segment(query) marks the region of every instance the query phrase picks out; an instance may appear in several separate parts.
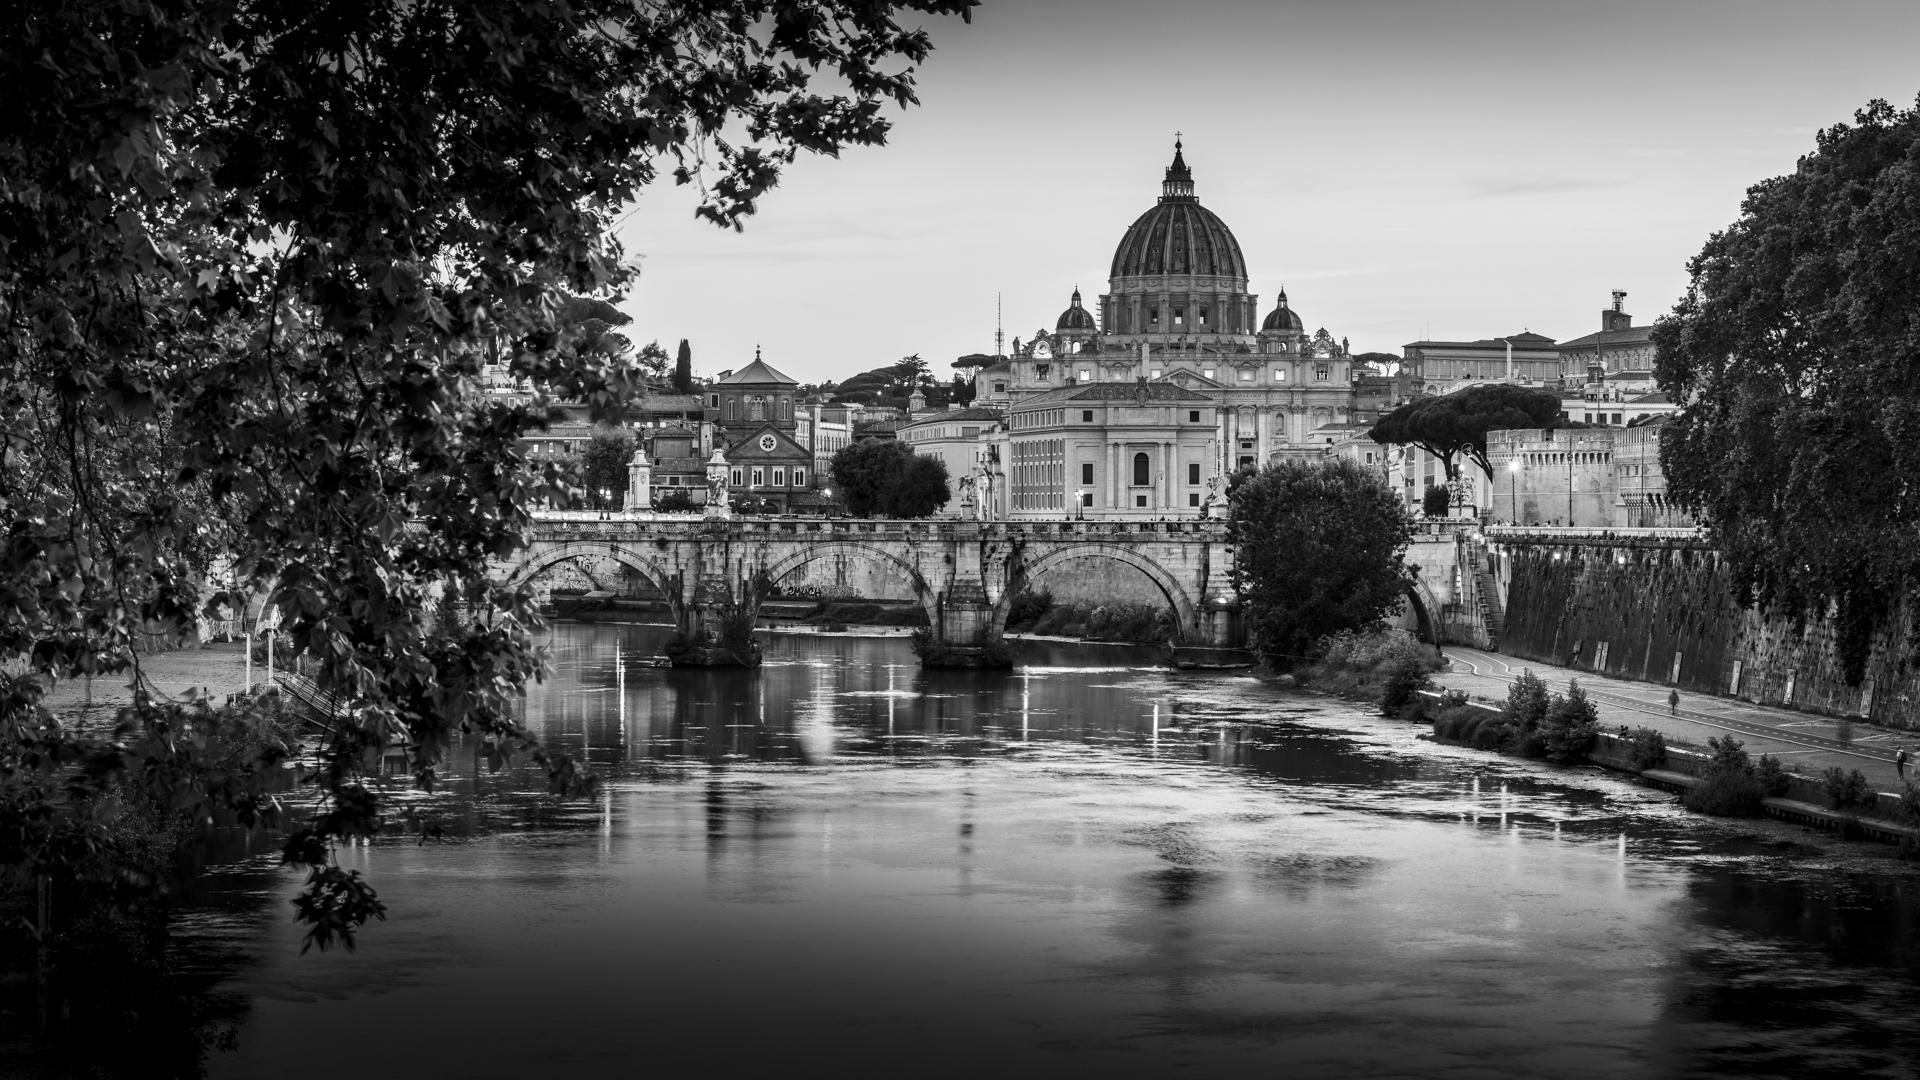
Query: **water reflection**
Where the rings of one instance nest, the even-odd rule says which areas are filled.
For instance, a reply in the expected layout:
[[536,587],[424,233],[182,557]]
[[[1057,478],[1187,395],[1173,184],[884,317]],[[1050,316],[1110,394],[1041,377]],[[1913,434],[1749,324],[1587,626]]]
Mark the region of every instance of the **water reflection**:
[[1138,650],[1036,643],[1014,673],[921,671],[901,639],[773,636],[761,672],[646,668],[658,630],[563,627],[555,635],[556,677],[529,692],[526,722],[608,777],[593,804],[556,804],[525,769],[489,773],[471,753],[442,792],[407,796],[416,815],[441,815],[456,839],[442,844],[383,841],[348,854],[381,888],[396,917],[368,932],[359,955],[296,958],[297,932],[276,916],[291,883],[273,869],[239,869],[184,930],[190,940],[243,941],[248,965],[220,985],[249,1004],[237,1051],[213,1061],[216,1076],[322,1076],[331,1066],[300,1052],[312,1030],[353,1030],[368,1075],[419,1075],[419,1028],[510,1008],[515,1020],[481,1039],[436,1041],[434,1071],[475,1077],[545,1075],[571,1068],[749,1072],[824,1061],[840,1072],[1158,1075],[1183,1067],[1202,1075],[1554,1075],[1900,1072],[1917,1060],[1913,876],[1904,865],[1772,826],[1698,825],[1662,797],[1591,772],[1559,771],[1421,743],[1412,728],[1238,678],[1164,671]]

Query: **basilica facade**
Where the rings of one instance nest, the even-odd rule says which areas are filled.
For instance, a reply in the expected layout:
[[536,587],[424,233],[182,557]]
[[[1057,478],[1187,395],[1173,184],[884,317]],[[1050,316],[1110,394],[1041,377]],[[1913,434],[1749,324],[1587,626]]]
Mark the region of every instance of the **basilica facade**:
[[1015,517],[1191,516],[1209,511],[1210,478],[1289,456],[1319,456],[1323,447],[1314,430],[1350,420],[1354,377],[1347,347],[1323,329],[1310,334],[1282,288],[1264,318],[1240,244],[1222,219],[1201,205],[1179,141],[1157,200],[1126,229],[1112,257],[1107,291],[1089,309],[1077,287],[1051,330],[1043,329],[976,376],[976,404],[1005,408],[1008,424],[986,453],[989,470],[1003,476],[1004,503],[993,510]]

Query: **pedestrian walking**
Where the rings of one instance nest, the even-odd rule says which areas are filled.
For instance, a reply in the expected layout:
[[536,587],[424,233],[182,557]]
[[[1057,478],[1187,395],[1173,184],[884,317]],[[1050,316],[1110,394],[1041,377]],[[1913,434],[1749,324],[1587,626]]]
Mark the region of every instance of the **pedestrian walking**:
[[1905,781],[1906,777],[1905,773],[1909,758],[1907,749],[1903,748],[1898,751],[1895,760],[1896,771],[1900,780]]
[[1680,699],[1677,688],[1670,690],[1669,698],[1670,716],[1677,716],[1677,709]]

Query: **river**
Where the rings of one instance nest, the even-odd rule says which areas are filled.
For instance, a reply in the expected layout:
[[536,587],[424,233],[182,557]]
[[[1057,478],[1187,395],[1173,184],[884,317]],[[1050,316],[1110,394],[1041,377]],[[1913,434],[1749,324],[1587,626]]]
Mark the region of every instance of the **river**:
[[552,634],[556,676],[530,693],[526,719],[548,741],[585,757],[606,782],[594,799],[560,804],[525,767],[491,773],[469,753],[438,792],[403,795],[407,826],[438,825],[444,840],[396,834],[342,853],[378,887],[390,917],[362,932],[358,950],[304,955],[286,903],[299,884],[267,851],[214,868],[178,920],[178,954],[209,974],[234,1026],[235,1047],[207,1060],[214,1078],[537,1077],[564,1075],[1129,1076],[1907,1076],[1920,1064],[1920,950],[1913,931],[1918,872],[1876,847],[1828,841],[1785,825],[1699,820],[1662,796],[1595,770],[1561,770],[1423,742],[1419,728],[1233,674],[1169,672],[1138,648],[1027,642],[1015,673],[920,671],[904,639],[774,634],[761,671],[680,671],[639,666],[663,641],[661,628],[562,624]]

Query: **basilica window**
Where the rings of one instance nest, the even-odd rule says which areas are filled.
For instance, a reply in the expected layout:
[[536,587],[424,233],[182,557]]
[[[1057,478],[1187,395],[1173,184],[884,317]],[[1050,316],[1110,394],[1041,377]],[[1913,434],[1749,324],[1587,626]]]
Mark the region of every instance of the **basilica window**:
[[763,421],[767,419],[766,412],[767,403],[765,398],[756,397],[749,400],[748,409],[748,421]]
[[725,413],[726,417],[729,421],[735,418],[736,408],[735,410],[736,403],[735,399],[730,398],[726,400]]
[[1315,366],[1315,376],[1317,381],[1327,381],[1330,376],[1330,365],[1322,363]]
[[1201,482],[1200,475],[1200,465],[1197,463],[1189,463],[1187,471],[1187,483],[1190,485],[1196,485]]
[[1080,482],[1084,485],[1091,485],[1094,481],[1094,467],[1092,463],[1082,463],[1081,468],[1081,478]]
[[763,468],[759,467],[753,467],[751,474],[751,486],[755,488],[762,488],[765,484],[765,472]]
[[1240,370],[1239,375],[1240,381],[1254,381],[1255,373],[1251,368]]
[[1159,324],[1159,314],[1157,308],[1152,308],[1148,310],[1150,315],[1149,323],[1156,326]]
[[1286,381],[1287,373],[1285,369],[1281,368],[1276,368],[1273,372],[1273,380],[1277,382],[1282,382]]
[[774,467],[772,471],[771,483],[775,488],[784,487],[786,483],[785,467]]
[[743,486],[743,470],[739,468],[732,468],[730,478],[730,486],[735,487],[739,487]]
[[1174,308],[1173,323],[1176,327],[1184,325],[1184,308]]
[[1209,308],[1203,307],[1198,310],[1198,321],[1201,326],[1206,326],[1209,315]]
[[1133,486],[1146,486],[1150,483],[1149,476],[1150,465],[1148,455],[1143,452],[1134,454],[1133,463]]
[[797,467],[792,470],[792,483],[794,487],[803,488],[807,486],[807,470],[803,468]]
[[1092,423],[1094,420],[1094,415],[1093,410],[1082,410],[1082,423]]
[[1200,423],[1200,410],[1189,410],[1189,423]]
[[1208,368],[1202,370],[1202,376],[1210,380],[1214,380],[1216,374],[1215,369]]

